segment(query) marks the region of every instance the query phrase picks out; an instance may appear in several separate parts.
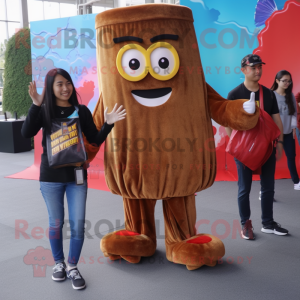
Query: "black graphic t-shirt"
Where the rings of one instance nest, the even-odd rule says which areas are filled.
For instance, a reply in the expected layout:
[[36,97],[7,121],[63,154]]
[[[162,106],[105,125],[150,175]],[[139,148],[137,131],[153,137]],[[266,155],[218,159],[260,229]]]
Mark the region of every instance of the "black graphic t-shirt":
[[[263,86],[262,85],[263,91],[264,110],[271,116],[273,114],[278,114],[279,112],[277,101],[275,95],[273,91]],[[229,100],[246,99],[250,99],[251,91],[246,88],[244,84],[245,83],[242,83],[228,93],[227,99]],[[255,92],[255,98],[256,102],[260,107],[259,90]]]

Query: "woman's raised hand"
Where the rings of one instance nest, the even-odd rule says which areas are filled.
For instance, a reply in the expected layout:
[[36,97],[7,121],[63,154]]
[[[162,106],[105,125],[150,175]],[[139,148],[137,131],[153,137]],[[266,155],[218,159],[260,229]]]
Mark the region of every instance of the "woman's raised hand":
[[113,109],[110,113],[107,112],[108,110],[107,106],[104,113],[105,122],[110,125],[119,121],[123,119],[125,119],[126,111],[124,108],[121,112],[121,110],[123,106],[122,104],[117,110],[117,105],[116,103]]
[[36,84],[34,80],[33,82],[30,82],[29,89],[28,91],[31,98],[34,104],[38,106],[41,106],[42,103],[44,98],[45,92],[45,87],[44,87],[41,95],[40,96],[37,92]]

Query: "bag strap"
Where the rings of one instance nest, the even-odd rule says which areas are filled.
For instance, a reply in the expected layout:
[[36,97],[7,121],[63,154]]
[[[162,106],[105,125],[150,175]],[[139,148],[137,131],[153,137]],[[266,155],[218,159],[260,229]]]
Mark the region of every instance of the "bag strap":
[[263,111],[264,110],[264,106],[263,95],[263,89],[261,85],[259,83],[259,95],[260,107]]

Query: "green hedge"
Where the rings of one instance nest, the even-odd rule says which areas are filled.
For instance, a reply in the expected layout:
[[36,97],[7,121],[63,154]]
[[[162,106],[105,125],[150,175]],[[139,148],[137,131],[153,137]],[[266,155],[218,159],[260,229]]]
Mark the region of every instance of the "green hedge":
[[19,31],[9,39],[6,46],[4,70],[3,102],[3,111],[7,111],[11,113],[17,112],[18,116],[26,116],[31,105],[32,101],[28,93],[28,86],[32,78],[31,62],[30,31],[27,27]]

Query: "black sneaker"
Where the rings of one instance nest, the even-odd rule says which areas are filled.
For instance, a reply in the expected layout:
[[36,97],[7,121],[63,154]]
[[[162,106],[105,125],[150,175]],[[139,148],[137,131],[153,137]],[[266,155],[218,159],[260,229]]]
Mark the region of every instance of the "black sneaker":
[[67,269],[67,277],[72,280],[72,285],[74,289],[81,289],[85,288],[85,281],[81,275],[79,271],[76,266],[76,268],[74,268],[69,271]]
[[253,231],[255,229],[253,229],[251,220],[247,220],[245,224],[243,225],[241,233],[243,238],[249,240],[254,240],[255,238]]
[[66,266],[65,262],[61,262],[56,264],[53,269],[52,279],[55,281],[60,281],[65,280],[66,276]]
[[270,225],[263,225],[261,231],[265,233],[272,233],[278,235],[286,235],[288,232],[289,231],[281,227],[282,226],[278,223],[273,221]]

